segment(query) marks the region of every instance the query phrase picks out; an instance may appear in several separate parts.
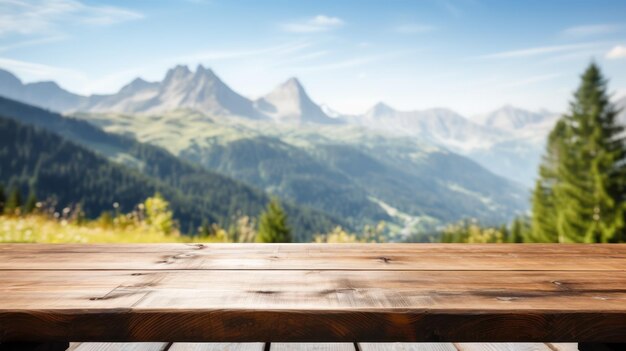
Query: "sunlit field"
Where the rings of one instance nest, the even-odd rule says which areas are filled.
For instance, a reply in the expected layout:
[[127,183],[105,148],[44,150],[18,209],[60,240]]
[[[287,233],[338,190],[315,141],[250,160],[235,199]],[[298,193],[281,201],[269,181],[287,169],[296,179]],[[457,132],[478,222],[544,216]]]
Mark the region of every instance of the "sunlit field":
[[152,242],[156,243],[171,242],[191,242],[194,238],[187,236],[181,236],[176,233],[166,234],[142,225],[134,225],[122,227],[114,226],[104,226],[96,222],[77,224],[63,220],[59,221],[52,220],[42,215],[29,215],[20,217],[10,216],[4,216],[0,221],[0,242],[9,243],[145,243]]

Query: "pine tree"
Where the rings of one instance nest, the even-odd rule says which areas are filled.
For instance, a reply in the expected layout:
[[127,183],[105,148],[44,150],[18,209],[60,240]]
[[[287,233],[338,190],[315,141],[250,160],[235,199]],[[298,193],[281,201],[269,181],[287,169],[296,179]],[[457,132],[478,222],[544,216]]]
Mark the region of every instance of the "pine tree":
[[4,190],[4,188],[2,184],[0,184],[0,215],[4,213],[5,204],[6,200],[6,196]]
[[533,242],[563,242],[562,238],[560,238],[556,227],[557,217],[554,190],[555,185],[558,183],[558,176],[559,160],[563,160],[565,151],[564,142],[567,137],[567,126],[564,120],[560,119],[548,137],[546,149],[546,153],[539,168],[539,178],[536,182],[532,195],[532,211],[531,228],[526,237],[526,241]]
[[512,240],[511,233],[506,224],[502,224],[499,229],[498,229],[502,236],[505,240],[507,242],[515,242]]
[[625,175],[626,145],[620,135],[624,129],[616,123],[617,110],[610,104],[605,80],[597,66],[593,63],[583,75],[581,84],[575,95],[575,99],[571,106],[570,114],[564,117],[570,126],[572,137],[568,142],[567,154],[559,171],[562,182],[555,186],[555,193],[560,206],[557,224],[559,234],[580,242],[607,242],[622,239],[624,227],[624,189],[621,184]]
[[257,242],[270,243],[277,243],[292,242],[291,231],[287,224],[287,216],[277,199],[272,199],[265,210],[261,215],[259,221],[259,229],[257,237]]
[[521,243],[524,241],[525,227],[525,223],[524,219],[520,217],[516,217],[513,221],[511,229],[509,242],[514,243]]
[[24,206],[24,213],[31,213],[36,209],[37,203],[37,198],[35,193],[34,190],[31,190]]
[[20,187],[15,186],[12,190],[6,202],[4,209],[6,214],[19,214],[22,203],[21,194],[19,188]]
[[533,200],[533,237],[539,241],[578,242],[610,242],[626,240],[624,220],[625,211],[626,189],[624,185],[626,174],[626,144],[620,135],[624,129],[616,123],[617,110],[610,104],[607,92],[607,84],[598,67],[592,63],[582,76],[582,81],[571,104],[569,113],[563,116],[551,134],[546,157],[540,171],[540,178],[535,189]]
[[205,219],[204,219],[201,225],[198,229],[198,236],[200,236],[202,238],[206,238],[212,235],[211,228],[208,221]]

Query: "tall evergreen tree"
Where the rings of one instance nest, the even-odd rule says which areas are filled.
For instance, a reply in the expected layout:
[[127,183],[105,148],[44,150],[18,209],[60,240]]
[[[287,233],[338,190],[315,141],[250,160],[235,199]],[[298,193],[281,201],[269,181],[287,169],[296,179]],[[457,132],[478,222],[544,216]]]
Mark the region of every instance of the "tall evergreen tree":
[[581,83],[575,94],[568,114],[564,115],[551,135],[554,140],[549,140],[547,156],[548,162],[544,159],[533,201],[533,235],[541,241],[576,242],[610,242],[626,240],[624,218],[625,212],[626,189],[624,185],[626,174],[626,145],[621,135],[625,128],[617,124],[616,117],[618,112],[609,101],[606,82],[597,65],[592,63],[583,74]]
[[261,215],[259,221],[259,229],[257,237],[257,242],[270,243],[283,243],[292,241],[291,231],[287,223],[287,217],[278,200],[274,198],[271,200],[266,209]]
[[527,232],[526,227],[526,222],[524,217],[516,217],[513,221],[511,228],[509,240],[508,241],[512,243],[520,243],[524,242],[525,233]]
[[532,210],[531,229],[527,234],[526,241],[535,242],[561,242],[564,240],[559,237],[556,226],[557,218],[554,189],[559,179],[558,175],[559,161],[563,159],[565,150],[564,143],[567,137],[567,126],[564,120],[560,119],[557,123],[549,135],[546,148],[546,153],[539,168],[539,176],[532,194]]
[[6,196],[4,191],[4,187],[1,183],[0,186],[0,215],[4,213],[5,204],[6,200]]
[[36,208],[37,202],[37,198],[34,190],[32,188],[31,190],[25,204],[24,205],[24,213],[32,213]]
[[19,187],[15,186],[16,187],[13,187],[4,207],[5,213],[10,214],[19,214],[22,204],[22,200],[20,191]]

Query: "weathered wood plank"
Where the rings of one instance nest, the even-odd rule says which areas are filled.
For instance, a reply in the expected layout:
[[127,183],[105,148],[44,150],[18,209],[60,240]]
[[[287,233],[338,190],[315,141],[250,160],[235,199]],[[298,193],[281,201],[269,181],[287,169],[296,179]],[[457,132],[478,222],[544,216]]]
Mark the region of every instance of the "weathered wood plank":
[[77,346],[73,351],[163,351],[168,349],[169,343],[127,343],[120,342],[116,343],[82,343]]
[[66,351],[69,347],[69,342],[46,342],[42,343],[32,342],[18,342],[14,343],[11,342],[7,343],[0,343],[0,351]]
[[15,340],[43,341],[68,340],[80,341],[225,342],[338,342],[427,341],[436,342],[503,341],[563,341],[624,342],[626,335],[626,245],[428,245],[384,244],[315,245],[291,244],[200,245],[160,244],[153,245],[0,245],[0,342]]
[[456,343],[455,346],[460,351],[553,351],[547,344],[541,343]]
[[168,351],[264,351],[265,343],[174,343]]
[[2,299],[0,306],[0,312],[9,309],[15,309],[30,310],[34,312],[43,309],[113,309],[128,308],[137,303],[147,292],[137,291],[120,293],[114,291],[117,287],[130,285],[135,280],[133,274],[142,274],[124,271],[6,271],[0,274],[0,295]]
[[578,351],[578,344],[576,343],[546,343],[546,344],[551,350],[556,351]]
[[514,254],[524,251],[540,252],[554,254],[589,254],[623,252],[623,244],[595,244],[591,245],[571,244],[487,244],[429,243],[412,244],[392,243],[356,243],[334,244],[298,243],[259,244],[255,243],[192,243],[188,244],[174,243],[132,244],[44,244],[30,243],[18,244],[0,244],[0,251],[15,252],[69,253],[76,252],[148,253],[158,253],[170,251],[202,250],[239,253],[243,251],[265,253],[268,249],[283,253],[290,252],[303,254],[316,252],[333,254],[333,252],[356,253],[371,250],[390,253],[405,252],[423,252],[445,254],[452,252],[462,253],[489,252],[507,252]]
[[360,351],[457,351],[457,349],[453,343],[358,343]]
[[363,351],[458,351],[534,351],[578,351],[577,343],[550,343],[546,344],[540,343],[458,343],[368,343],[359,343],[360,350]]
[[387,311],[412,309],[444,310],[466,312],[495,310],[509,312],[524,311],[589,312],[624,313],[626,309],[626,272],[596,272],[592,275],[566,271],[515,272],[399,271],[288,271],[241,271],[95,271],[5,271],[0,277],[0,291],[3,301],[0,311],[21,309],[31,311],[67,308],[115,309],[133,306],[133,310],[148,309],[159,309],[165,312],[178,309],[239,309],[262,310],[272,309],[340,311],[350,311],[359,309]]
[[352,343],[272,343],[269,351],[355,351],[355,345]]
[[0,244],[0,269],[12,269],[18,267],[22,269],[96,270],[103,269],[156,270],[183,269],[221,269],[297,270],[313,268],[317,270],[540,270],[626,270],[626,245],[591,245],[583,250],[575,245],[562,245],[566,249],[556,249],[557,245],[483,244],[468,245],[458,244],[351,244],[339,245],[317,244],[221,244],[199,245],[171,244],[81,245]]
[[578,343],[578,347],[580,351],[621,351],[626,350],[626,343]]
[[539,341],[547,340],[570,341],[620,341],[626,337],[626,272],[597,272],[586,274],[570,271],[513,271],[507,272],[449,271],[199,271],[5,271],[0,278],[0,295],[4,298],[0,310],[0,335],[15,339],[59,339],[86,341],[281,341]]

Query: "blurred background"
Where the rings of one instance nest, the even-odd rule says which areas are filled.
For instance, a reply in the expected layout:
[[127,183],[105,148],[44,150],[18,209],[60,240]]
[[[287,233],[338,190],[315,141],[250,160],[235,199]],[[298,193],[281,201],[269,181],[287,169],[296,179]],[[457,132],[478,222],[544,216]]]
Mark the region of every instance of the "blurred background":
[[0,242],[191,242],[626,242],[626,147],[623,130],[626,117],[626,1],[560,1],[431,0],[411,1],[235,1],[213,0],[157,1],[0,0]]

